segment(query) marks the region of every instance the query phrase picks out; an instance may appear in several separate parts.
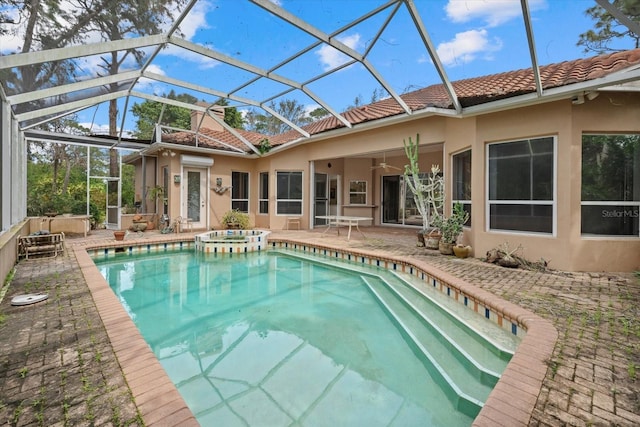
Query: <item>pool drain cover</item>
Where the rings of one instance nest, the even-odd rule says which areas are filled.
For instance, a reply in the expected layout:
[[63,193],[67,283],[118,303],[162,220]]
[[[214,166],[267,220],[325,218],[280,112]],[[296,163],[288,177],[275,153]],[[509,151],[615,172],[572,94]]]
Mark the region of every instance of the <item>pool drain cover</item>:
[[24,295],[18,295],[13,297],[11,301],[11,305],[18,306],[27,305],[39,302],[47,299],[49,294],[26,294]]

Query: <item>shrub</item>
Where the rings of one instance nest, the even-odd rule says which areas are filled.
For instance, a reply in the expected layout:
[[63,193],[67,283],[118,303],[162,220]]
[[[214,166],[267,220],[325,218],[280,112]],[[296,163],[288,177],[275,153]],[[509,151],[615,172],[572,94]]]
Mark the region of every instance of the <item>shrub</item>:
[[249,216],[248,214],[235,209],[226,212],[223,216],[221,220],[222,225],[226,229],[249,229]]

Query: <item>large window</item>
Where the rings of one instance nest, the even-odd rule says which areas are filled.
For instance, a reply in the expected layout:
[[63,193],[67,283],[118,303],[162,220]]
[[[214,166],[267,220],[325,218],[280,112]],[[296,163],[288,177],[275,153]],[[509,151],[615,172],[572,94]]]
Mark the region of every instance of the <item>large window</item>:
[[248,213],[249,201],[249,174],[245,172],[232,172],[231,206],[231,208]]
[[302,172],[277,172],[277,184],[276,192],[277,196],[276,201],[276,213],[279,215],[302,215]]
[[639,226],[640,218],[640,135],[583,135],[582,144],[581,230],[584,235],[640,236]]
[[351,180],[349,187],[349,203],[352,205],[366,205],[367,201],[367,181],[359,180]]
[[555,177],[554,167],[555,159],[555,139],[551,137],[490,144],[488,148],[488,190],[489,228],[493,230],[507,230],[543,233],[554,233],[554,217],[555,195],[554,187]]
[[268,214],[268,210],[269,200],[268,202],[269,194],[269,175],[266,171],[259,174],[259,214]]
[[454,203],[461,203],[465,212],[469,213],[469,216],[465,226],[471,226],[471,150],[468,150],[452,156],[453,169],[452,167],[453,176],[452,201]]

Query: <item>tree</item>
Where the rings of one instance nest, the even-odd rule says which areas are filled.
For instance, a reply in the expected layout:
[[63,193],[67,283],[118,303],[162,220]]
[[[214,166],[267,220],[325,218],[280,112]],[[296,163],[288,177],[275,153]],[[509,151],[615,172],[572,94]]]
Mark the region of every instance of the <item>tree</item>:
[[244,124],[244,120],[241,113],[234,107],[228,107],[229,103],[227,99],[222,98],[214,104],[225,107],[224,110],[224,122],[231,127],[235,129],[243,129]]
[[[260,133],[267,135],[275,135],[283,133],[289,129],[289,126],[274,116],[262,114],[253,109],[248,111],[245,117],[245,122],[247,130]],[[293,123],[299,126],[303,126],[311,122],[312,118],[308,115],[304,106],[297,101],[292,99],[282,99],[277,104],[273,101],[269,102],[269,107]]]
[[[150,101],[146,100],[140,104],[136,103],[132,106],[131,111],[136,118],[136,130],[132,133],[136,138],[143,139],[151,139],[156,125],[157,124],[183,129],[189,129],[191,124],[191,113],[189,109],[181,107],[165,104],[164,108],[162,103],[155,101]],[[176,95],[173,89],[165,98],[179,101],[190,104],[194,104],[199,100],[195,97],[188,94],[182,94]]]
[[[155,126],[158,122],[163,108],[163,104],[159,102],[147,100],[139,104],[135,103],[131,109],[132,114],[137,117],[136,124],[136,130],[132,133],[136,138],[143,139],[150,139],[153,134]],[[180,129],[190,129],[191,123],[191,110],[181,107],[169,105],[164,106],[164,111],[159,124]],[[224,107],[224,122],[230,126],[237,129],[242,129],[244,120],[235,107],[228,107],[228,100],[222,99],[214,104],[219,105]],[[189,104],[194,104],[198,101],[196,97],[188,94],[182,94],[176,95],[173,89],[166,97],[166,98],[183,102]]]
[[[385,92],[383,88],[378,88],[373,90],[368,104],[372,104],[382,99]],[[366,105],[362,95],[358,94],[354,99],[353,103],[346,107],[345,111],[357,108]]]
[[309,115],[315,122],[315,120],[319,120],[321,119],[329,116],[329,113],[325,108],[319,107],[310,112]]
[[[630,47],[616,49],[611,47],[610,44],[617,39],[630,40],[633,44],[633,48],[640,48],[640,35],[633,32],[626,26],[622,24],[611,14],[599,5],[586,9],[585,14],[595,20],[595,30],[589,30],[579,35],[578,46],[584,46],[584,52],[594,52],[598,54],[615,51],[620,51],[628,49]],[[612,5],[622,12],[626,16],[633,21],[640,24],[640,3],[636,0],[614,0]]]

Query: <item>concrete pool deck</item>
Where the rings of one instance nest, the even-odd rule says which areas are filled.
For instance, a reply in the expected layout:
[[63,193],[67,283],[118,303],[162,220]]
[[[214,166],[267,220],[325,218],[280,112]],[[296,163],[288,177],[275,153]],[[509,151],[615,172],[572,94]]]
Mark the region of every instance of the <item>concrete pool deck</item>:
[[[159,364],[139,335],[113,293],[108,292],[84,248],[96,245],[116,245],[111,232],[94,231],[87,237],[67,237],[67,252],[61,257],[20,262],[0,307],[5,320],[0,329],[0,421],[9,425],[198,425],[165,375],[158,375]],[[506,385],[492,394],[500,404],[489,403],[475,423],[482,425],[640,425],[640,394],[635,371],[640,368],[640,283],[630,274],[539,272],[505,269],[474,259],[458,259],[416,247],[415,232],[390,228],[366,228],[364,236],[346,237],[320,231],[273,231],[271,238],[289,239],[312,244],[403,259],[432,267],[475,286],[480,293],[489,293],[534,313],[553,327],[546,330],[547,335],[557,335],[557,343],[547,350],[533,345],[524,350],[517,370],[503,374]],[[146,231],[142,236],[129,235],[124,243],[178,241],[193,234],[166,235]],[[9,304],[13,295],[47,291],[49,300],[29,306],[16,307]],[[530,356],[539,359],[542,354],[543,368],[528,365]],[[513,397],[523,392],[530,402],[519,401]],[[544,343],[556,337],[542,337]],[[517,408],[531,408],[521,414]],[[533,380],[539,375],[540,384]]]

